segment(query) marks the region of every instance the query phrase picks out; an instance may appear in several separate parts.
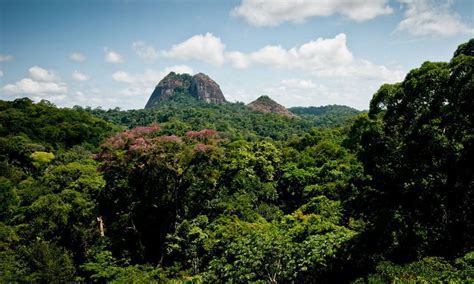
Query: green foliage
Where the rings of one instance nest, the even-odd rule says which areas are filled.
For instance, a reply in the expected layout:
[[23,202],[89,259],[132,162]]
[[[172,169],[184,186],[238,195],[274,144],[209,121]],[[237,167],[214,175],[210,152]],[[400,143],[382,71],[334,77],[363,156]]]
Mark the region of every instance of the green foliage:
[[33,162],[31,163],[37,168],[39,168],[46,164],[50,163],[55,157],[53,153],[40,151],[34,151],[30,156]]
[[[104,146],[99,158],[103,163],[102,169],[107,185],[103,194],[101,205],[104,209],[103,213],[111,225],[110,231],[121,239],[112,239],[117,249],[133,242],[141,246],[132,257],[158,263],[164,252],[164,240],[168,232],[173,228],[178,216],[185,214],[187,210],[199,210],[200,204],[196,204],[197,208],[189,208],[185,206],[187,200],[191,200],[195,193],[206,195],[216,191],[215,185],[216,175],[212,165],[217,163],[221,154],[217,146],[218,141],[216,132],[212,130],[205,130],[198,132],[188,132],[186,137],[170,136],[165,135],[157,136],[158,126],[139,127],[112,137]],[[129,230],[129,234],[120,233]]]
[[[2,272],[0,282],[61,282],[74,280],[77,275],[77,262],[82,262],[90,246],[94,243],[98,233],[95,221],[97,216],[96,199],[105,183],[97,170],[97,164],[91,160],[92,154],[83,148],[94,149],[105,138],[120,128],[91,115],[84,111],[58,108],[46,101],[35,104],[27,98],[10,102],[0,101],[0,155],[2,159],[0,170],[0,216],[2,235],[0,254],[2,255]],[[74,151],[68,151],[70,146],[75,146]]]
[[296,107],[288,108],[291,112],[307,120],[311,121],[314,126],[326,127],[331,126],[339,126],[347,124],[347,123],[361,112],[351,107],[336,105],[326,105],[328,106],[314,107]]
[[60,283],[73,280],[75,275],[75,268],[72,259],[71,254],[63,249],[45,241],[37,240],[25,249],[24,256],[26,264],[32,272],[29,276],[29,281],[40,281],[48,283]]
[[59,109],[47,101],[41,101],[35,105],[30,99],[22,98],[10,102],[4,101],[0,101],[0,137],[15,136],[25,136],[35,142],[58,148],[63,147],[70,147],[74,145],[86,143],[92,145],[98,145],[105,138],[118,129],[118,128],[84,111],[77,109]]
[[347,143],[357,150],[366,172],[372,177],[368,184],[373,190],[361,191],[356,202],[364,206],[357,211],[366,216],[372,231],[379,235],[378,242],[373,243],[373,247],[398,260],[407,260],[428,255],[437,255],[453,257],[465,252],[474,245],[474,224],[469,216],[474,216],[473,198],[474,194],[473,181],[473,138],[474,128],[472,115],[474,86],[474,57],[470,55],[470,43],[460,47],[451,63],[438,63],[426,62],[419,68],[412,70],[401,83],[393,85],[385,85],[374,95],[368,117],[360,117],[353,126]]
[[[74,280],[76,275],[76,269],[73,262],[71,253],[68,251],[52,243],[38,239],[27,244],[18,246],[15,250],[4,250],[0,251],[0,282],[28,282],[51,283],[62,283]],[[4,229],[0,227],[0,233]]]
[[467,56],[474,56],[474,39],[470,39],[469,41],[460,45],[454,53],[454,55],[453,57],[455,58],[462,55]]
[[453,262],[449,262],[439,257],[426,257],[420,260],[402,265],[398,265],[388,261],[378,263],[375,273],[369,275],[364,279],[358,279],[355,283],[362,283],[366,282],[371,283],[414,283],[471,283],[474,279],[474,272],[473,251],[458,259]]
[[291,240],[287,234],[283,234],[276,226],[261,219],[251,223],[235,219],[224,218],[216,221],[216,226],[210,228],[210,240],[207,246],[207,250],[211,252],[214,256],[203,275],[206,280],[210,282],[219,281],[234,281],[239,283],[254,282],[274,282],[278,280],[291,279],[295,263]]
[[329,106],[323,111],[297,119],[292,119],[276,114],[254,112],[242,103],[229,103],[222,105],[215,105],[196,100],[192,97],[183,95],[175,95],[159,103],[158,107],[150,109],[122,111],[118,109],[105,110],[97,109],[85,109],[91,113],[109,121],[132,128],[138,126],[146,126],[152,123],[159,123],[166,134],[184,135],[188,130],[214,129],[220,132],[221,136],[235,140],[243,138],[249,140],[266,137],[275,140],[286,140],[292,136],[300,134],[314,126],[327,126],[342,125],[350,118],[356,115],[359,111],[346,107]]
[[[347,107],[293,108],[302,118],[290,119],[282,116],[252,112],[242,104],[210,105],[188,96],[173,96],[155,109],[140,110],[60,109],[45,101],[34,105],[28,98],[0,104],[0,282],[61,283],[65,282],[160,283],[314,283],[346,283],[356,279],[356,283],[440,282],[471,283],[474,275],[473,202],[474,119],[473,40],[460,46],[450,63],[426,63],[410,72],[402,83],[382,86],[372,99],[368,113],[360,113]],[[113,125],[96,116],[123,126]]]
[[12,182],[6,178],[0,176],[0,221],[2,221],[11,213],[11,209],[17,202],[17,197]]
[[110,283],[166,283],[168,282],[162,270],[148,265],[129,265],[125,262],[116,260],[112,255],[110,251],[104,250],[96,251],[91,259],[82,265],[82,269],[86,272],[90,280],[94,283],[101,283],[105,282]]

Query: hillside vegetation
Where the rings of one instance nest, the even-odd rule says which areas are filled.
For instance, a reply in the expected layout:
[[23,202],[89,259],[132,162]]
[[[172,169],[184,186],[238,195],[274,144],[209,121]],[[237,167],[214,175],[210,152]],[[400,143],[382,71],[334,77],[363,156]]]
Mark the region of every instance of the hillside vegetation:
[[336,110],[332,111],[324,111],[313,116],[292,119],[278,114],[255,112],[242,103],[228,103],[221,105],[209,104],[186,95],[176,95],[162,101],[159,106],[151,109],[130,110],[126,111],[115,109],[106,110],[89,108],[84,110],[107,121],[130,128],[141,126],[147,126],[153,123],[159,123],[163,130],[169,134],[183,135],[190,130],[198,131],[206,128],[217,130],[222,137],[235,139],[254,140],[265,138],[280,141],[290,139],[310,130],[316,126],[327,127],[348,125],[348,121],[355,118],[357,111],[350,115],[342,115],[336,119],[332,118],[340,113]]
[[163,101],[156,108],[143,110],[60,109],[45,101],[34,104],[28,98],[0,103],[0,282],[60,283],[64,282],[161,283],[315,283],[387,283],[410,282],[433,283],[468,283],[474,281],[474,168],[474,99],[474,39],[458,47],[450,62],[428,62],[409,72],[402,83],[382,85],[374,95],[368,113],[359,113],[345,107],[291,108],[301,118],[290,118],[274,114],[254,112],[242,104],[213,105],[178,95]]

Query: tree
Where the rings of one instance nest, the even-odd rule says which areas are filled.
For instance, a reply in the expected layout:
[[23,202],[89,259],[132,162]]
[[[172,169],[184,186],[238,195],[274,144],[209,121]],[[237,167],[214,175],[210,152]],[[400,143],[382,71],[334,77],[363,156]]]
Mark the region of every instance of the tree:
[[452,257],[462,254],[474,245],[474,224],[469,216],[474,215],[473,199],[474,195],[473,168],[472,161],[474,157],[473,137],[474,129],[472,113],[474,88],[474,58],[472,54],[473,39],[468,43],[460,46],[450,63],[438,63],[426,62],[420,67],[409,72],[404,81],[398,84],[382,86],[372,100],[368,117],[362,117],[354,124],[350,136],[367,173],[371,176],[370,190],[362,191],[357,202],[363,205],[362,212],[368,218],[369,226],[375,234],[372,238],[380,240],[372,245],[397,260],[408,260],[431,254]]
[[217,162],[216,155],[219,155],[217,133],[212,130],[204,130],[197,132],[188,132],[185,137],[158,135],[159,126],[154,125],[147,127],[139,127],[119,134],[108,140],[98,158],[102,163],[101,169],[106,181],[106,187],[101,197],[100,206],[109,235],[116,249],[120,248],[131,252],[133,259],[140,261],[149,261],[157,264],[163,261],[166,235],[174,230],[175,224],[179,216],[184,216],[189,209],[185,201],[192,196],[194,191],[198,191],[203,194],[208,191],[215,191],[215,173],[212,165]]

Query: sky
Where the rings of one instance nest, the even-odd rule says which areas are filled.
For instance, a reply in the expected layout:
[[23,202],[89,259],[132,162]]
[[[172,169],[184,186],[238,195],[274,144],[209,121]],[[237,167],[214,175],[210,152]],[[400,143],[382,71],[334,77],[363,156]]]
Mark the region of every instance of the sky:
[[143,108],[157,83],[171,71],[193,74],[202,72],[208,75],[218,83],[228,101],[249,103],[264,94],[288,107],[339,104],[367,110],[372,96],[382,84],[402,81],[407,72],[427,61],[449,61],[456,47],[474,36],[474,0],[258,0],[142,0],[0,0],[0,100],[11,100],[26,96],[36,101],[46,99],[61,107],[84,106],[108,108],[135,109]]

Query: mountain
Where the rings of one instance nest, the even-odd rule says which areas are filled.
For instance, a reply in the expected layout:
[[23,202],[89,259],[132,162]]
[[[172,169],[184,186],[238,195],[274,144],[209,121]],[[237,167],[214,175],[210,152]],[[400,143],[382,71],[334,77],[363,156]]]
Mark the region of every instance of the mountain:
[[258,112],[268,113],[272,113],[281,115],[289,117],[295,117],[297,116],[283,106],[279,104],[267,96],[260,96],[258,99],[248,104],[247,106],[251,109]]
[[193,76],[186,74],[179,74],[171,72],[161,80],[150,97],[145,107],[146,108],[153,108],[158,106],[160,102],[177,94],[184,94],[209,103],[216,104],[222,104],[226,102],[226,100],[218,84],[208,76],[202,73],[199,73]]

